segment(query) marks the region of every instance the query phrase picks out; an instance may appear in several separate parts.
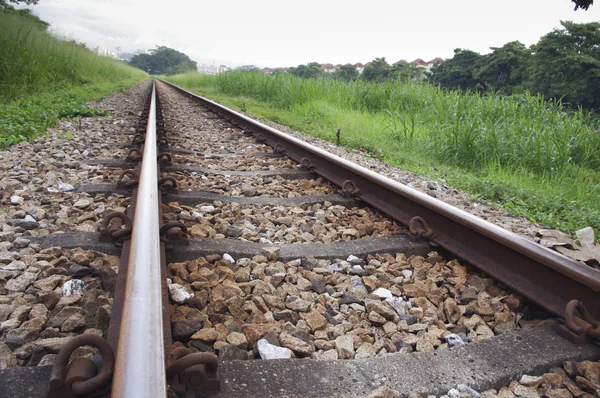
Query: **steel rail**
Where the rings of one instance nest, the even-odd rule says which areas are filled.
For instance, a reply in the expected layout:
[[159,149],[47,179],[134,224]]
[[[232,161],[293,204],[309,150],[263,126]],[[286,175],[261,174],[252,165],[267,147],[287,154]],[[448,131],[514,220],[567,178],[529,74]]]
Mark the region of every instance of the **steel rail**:
[[303,164],[313,172],[342,187],[348,180],[353,182],[355,194],[362,200],[402,223],[408,226],[414,217],[419,216],[426,220],[434,233],[432,241],[558,316],[563,317],[568,303],[574,299],[581,301],[595,318],[600,317],[600,271],[579,263],[466,212],[397,182],[256,121],[215,102],[168,83],[164,83],[195,99],[213,111],[246,131],[252,132],[256,139],[269,145],[296,161]]
[[135,210],[136,214],[133,221],[129,262],[118,343],[111,397],[151,397],[166,396],[167,389],[163,324],[162,268],[161,261],[160,222],[159,194],[157,179],[158,173],[156,135],[156,89],[153,81],[151,104],[145,141]]

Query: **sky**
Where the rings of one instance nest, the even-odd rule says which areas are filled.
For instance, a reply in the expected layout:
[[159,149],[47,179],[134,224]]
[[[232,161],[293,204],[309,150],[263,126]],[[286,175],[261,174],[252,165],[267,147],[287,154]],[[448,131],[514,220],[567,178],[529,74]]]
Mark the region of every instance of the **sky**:
[[112,52],[118,47],[124,52],[144,51],[161,44],[181,51],[200,64],[237,66],[253,64],[262,67],[279,67],[294,66],[314,61],[322,63],[366,63],[377,57],[385,57],[390,64],[402,59],[410,62],[418,58],[428,61],[437,57],[452,58],[454,48],[466,48],[483,54],[510,41],[518,40],[527,45],[535,44],[541,36],[560,26],[560,19],[581,23],[600,21],[600,0],[587,11],[574,11],[574,4],[569,0],[460,0],[396,1],[368,0],[359,1],[317,0],[288,1],[280,0],[218,0],[209,2],[200,0],[39,0],[39,4],[30,8],[51,25],[53,33],[84,43],[90,48],[101,46]]

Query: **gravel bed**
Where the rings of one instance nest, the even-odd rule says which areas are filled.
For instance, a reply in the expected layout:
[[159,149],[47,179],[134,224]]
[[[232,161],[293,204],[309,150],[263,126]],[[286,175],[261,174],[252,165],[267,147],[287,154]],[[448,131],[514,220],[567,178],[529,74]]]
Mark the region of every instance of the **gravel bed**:
[[370,256],[365,260],[354,257],[332,261],[307,258],[284,263],[277,260],[278,250],[275,246],[266,246],[260,255],[249,258],[234,259],[227,255],[210,255],[193,261],[169,264],[172,332],[175,345],[185,345],[195,351],[218,352],[221,359],[233,359],[309,357],[316,359],[341,359],[364,358],[398,352],[426,351],[445,349],[546,322],[538,320],[526,321],[521,312],[524,300],[492,280],[462,265],[456,260],[446,261],[434,251],[425,258],[416,255],[408,258],[401,253]]
[[334,145],[329,142],[291,129],[286,126],[239,111],[246,116],[327,151],[415,189],[490,222],[530,240],[536,241],[536,234],[543,226],[531,222],[525,218],[512,215],[500,208],[472,200],[468,194],[448,186],[443,180],[435,181],[415,174],[397,167],[393,167],[361,151],[353,151]]
[[243,135],[241,129],[232,126],[224,120],[215,119],[215,115],[201,108],[198,103],[187,97],[183,96],[170,87],[158,82],[157,86],[161,97],[161,104],[165,118],[165,130],[169,136],[175,137],[174,145],[203,153],[233,153],[264,152],[273,152],[269,145],[257,144],[253,138]]
[[[217,201],[192,207],[169,202],[166,218],[185,222],[192,237],[241,239],[265,244],[261,255],[236,260],[225,254],[215,254],[190,262],[169,264],[172,332],[176,345],[186,345],[194,350],[218,352],[221,359],[308,357],[316,359],[340,359],[363,358],[392,353],[444,349],[545,322],[540,320],[526,321],[522,312],[523,300],[494,281],[461,265],[455,260],[447,261],[433,251],[427,258],[417,257],[406,258],[402,253],[371,256],[365,259],[352,256],[334,261],[305,258],[285,263],[278,260],[278,243],[325,243],[392,235],[405,231],[385,216],[366,208],[346,208],[328,203],[294,206],[262,206]],[[168,88],[163,88],[163,108],[177,113],[167,115],[165,123],[180,132],[202,134],[202,152],[213,153],[224,150],[224,124],[201,125],[209,120],[196,103]],[[272,184],[274,179],[249,179],[178,172],[179,188],[200,186],[224,194],[254,196],[265,182]],[[236,169],[238,164],[273,164],[274,159],[230,157],[220,160],[219,168]],[[286,196],[308,194],[305,190],[294,192],[301,182],[285,182],[290,188]],[[205,144],[216,135],[218,139],[212,148]],[[182,123],[188,119],[193,122],[186,127]]]
[[[39,245],[28,244],[19,251],[0,252],[0,369],[13,366],[39,366],[52,364],[56,355],[64,343],[72,336],[84,333],[89,333],[106,336],[111,311],[112,299],[119,261],[118,257],[87,250],[66,250],[58,247],[40,250]],[[77,349],[76,357],[87,357],[92,355],[94,351],[87,348]]]
[[[68,250],[59,247],[44,249],[30,241],[31,237],[68,231],[97,232],[105,212],[125,210],[129,200],[120,194],[92,197],[87,194],[72,192],[75,186],[85,184],[97,184],[105,182],[103,166],[92,166],[85,163],[89,159],[109,159],[123,156],[124,149],[106,143],[124,142],[128,136],[123,134],[134,131],[143,104],[142,94],[149,85],[143,82],[126,92],[107,96],[102,102],[92,105],[110,112],[109,116],[94,117],[60,121],[57,127],[48,129],[45,135],[30,143],[21,143],[0,150],[0,185],[2,193],[0,200],[0,354],[0,367],[48,365],[53,363],[55,355],[71,336],[88,333],[106,336],[119,261],[118,257],[81,249]],[[74,353],[75,357],[90,357],[94,351],[88,348],[80,348]]]
[[178,154],[173,156],[173,163],[179,165],[183,165],[195,167],[202,167],[214,170],[260,171],[269,170],[296,169],[298,164],[285,157],[279,157],[241,156],[218,158],[211,158],[210,155],[201,156],[187,155],[180,155]]
[[379,213],[368,208],[347,208],[327,202],[310,205],[306,204],[288,207],[284,206],[242,205],[236,202],[227,202],[215,201],[209,204],[205,203],[193,207],[181,206],[176,202],[168,203],[171,212],[164,215],[170,219],[181,221],[187,225],[189,234],[193,237],[204,238],[208,237],[217,239],[230,238],[273,244],[284,243],[328,243],[378,237],[390,236],[405,230],[391,220]]
[[[579,362],[565,361],[562,366],[550,369],[545,373],[537,375],[524,375],[517,380],[513,380],[509,385],[502,387],[498,390],[492,389],[479,393],[465,384],[459,384],[439,398],[513,398],[517,397],[532,398],[573,398],[591,398],[600,396],[600,362],[594,361],[583,361]],[[383,386],[370,393],[367,398],[400,398],[399,394],[388,386]],[[420,393],[410,394],[410,398],[424,398]]]
[[195,172],[177,172],[169,174],[176,178],[179,190],[203,190],[219,194],[231,196],[260,197],[288,198],[315,195],[328,195],[337,193],[337,188],[333,185],[325,181],[321,177],[314,179],[307,179],[289,180],[279,176],[265,177],[257,176],[253,177],[249,177],[214,175],[206,175]]
[[[347,359],[380,356],[398,352],[441,350],[546,322],[535,318],[525,300],[478,272],[432,252],[426,258],[395,253],[331,261],[306,258],[285,263],[278,260],[277,243],[331,242],[394,235],[402,230],[392,221],[372,210],[322,204],[294,206],[259,206],[217,201],[189,207],[170,202],[165,217],[186,222],[193,237],[236,238],[265,244],[261,255],[236,260],[225,254],[215,254],[184,263],[169,264],[172,332],[175,346],[186,346],[195,351],[218,352],[220,359],[282,358]],[[19,144],[1,152],[3,198],[0,208],[0,367],[50,365],[61,346],[73,335],[87,332],[106,336],[119,258],[87,250],[43,249],[30,242],[28,237],[69,230],[96,231],[103,214],[111,210],[125,210],[129,199],[119,195],[93,197],[68,190],[68,185],[114,183],[122,170],[84,163],[88,159],[122,159],[129,149],[111,144],[127,142],[138,120],[146,84],[142,84],[125,93],[109,96],[97,106],[110,111],[112,115],[61,123],[33,145]],[[206,154],[271,152],[271,148],[261,145],[200,109],[194,102],[163,88],[161,92],[167,131],[179,138],[172,144]],[[291,181],[276,177],[239,177],[176,172],[180,190],[201,189],[233,196],[291,197],[337,193],[337,189],[320,179]],[[195,166],[227,170],[240,163],[250,171],[297,167],[286,158],[252,157],[206,158],[202,156],[174,154],[176,164],[185,159]],[[428,192],[467,201],[466,196],[431,181],[416,181],[409,173],[399,175],[413,185],[425,184]],[[357,161],[383,174],[400,173],[367,158]],[[74,356],[91,356],[94,350],[81,348]],[[481,206],[478,210],[493,220],[496,214]]]

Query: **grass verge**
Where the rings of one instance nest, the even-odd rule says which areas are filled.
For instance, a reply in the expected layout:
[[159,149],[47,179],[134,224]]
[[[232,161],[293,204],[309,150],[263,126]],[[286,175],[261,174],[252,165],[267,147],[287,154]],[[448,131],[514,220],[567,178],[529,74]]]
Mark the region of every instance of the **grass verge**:
[[105,57],[97,56],[83,46],[72,41],[59,40],[46,32],[43,26],[31,19],[6,11],[0,11],[0,146],[4,146],[35,137],[57,122],[59,118],[98,115],[101,111],[82,105],[89,101],[101,99],[107,93],[122,90],[146,78],[146,73]]
[[381,84],[352,83],[348,85],[333,81],[302,80],[289,75],[272,76],[246,73],[229,73],[217,77],[192,74],[172,76],[167,80],[234,108],[280,123],[298,131],[333,142],[338,128],[342,130],[342,145],[349,149],[360,150],[388,163],[428,177],[443,180],[450,185],[469,193],[476,200],[490,202],[502,206],[511,213],[570,233],[587,226],[600,230],[600,136],[594,119],[581,111],[565,113],[558,104],[527,95],[510,97],[467,95],[444,91],[426,84],[397,82]]

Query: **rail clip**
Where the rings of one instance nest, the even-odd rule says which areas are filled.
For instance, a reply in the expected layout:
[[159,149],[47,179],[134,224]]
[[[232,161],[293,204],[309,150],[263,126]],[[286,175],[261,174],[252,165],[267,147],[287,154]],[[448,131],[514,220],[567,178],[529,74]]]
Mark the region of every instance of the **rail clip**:
[[[132,222],[128,215],[122,212],[111,212],[105,216],[101,225],[100,230],[100,235],[109,237],[115,242],[116,247],[122,246],[122,242],[131,238],[132,226]],[[118,218],[122,221],[122,225],[111,225],[111,221],[116,218]]]
[[[98,335],[84,334],[71,338],[60,350],[53,365],[47,398],[65,398],[88,397],[105,394],[110,388],[114,367],[114,353],[108,342]],[[84,346],[92,346],[98,349],[102,358],[102,364],[99,372],[95,363],[89,359],[79,358],[69,362],[70,355],[78,348]]]
[[181,246],[185,246],[189,244],[187,236],[187,232],[188,230],[186,225],[180,222],[176,221],[172,221],[164,224],[160,229],[160,234],[161,240],[165,245],[165,250],[172,250],[175,245]]
[[422,238],[431,241],[435,236],[434,232],[423,218],[419,216],[414,216],[410,221],[409,226],[409,230],[411,234],[417,238]]
[[192,353],[186,349],[181,347],[173,350],[171,357],[171,362],[166,371],[166,376],[171,390],[179,397],[187,397],[194,391],[205,392],[220,391],[220,382],[217,377],[217,369],[218,365],[217,356],[211,353]]
[[122,186],[128,189],[132,189],[138,186],[139,182],[139,176],[136,170],[132,169],[128,169],[123,171],[119,176],[117,180],[117,186]]
[[128,153],[126,160],[129,162],[137,163],[141,161],[142,159],[142,154],[139,149],[133,148]]
[[570,341],[576,344],[583,344],[590,340],[597,340],[600,336],[600,322],[592,317],[582,302],[577,300],[571,300],[567,305],[565,311],[565,324],[558,327],[558,334]]

